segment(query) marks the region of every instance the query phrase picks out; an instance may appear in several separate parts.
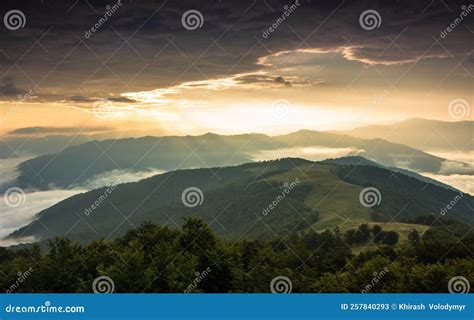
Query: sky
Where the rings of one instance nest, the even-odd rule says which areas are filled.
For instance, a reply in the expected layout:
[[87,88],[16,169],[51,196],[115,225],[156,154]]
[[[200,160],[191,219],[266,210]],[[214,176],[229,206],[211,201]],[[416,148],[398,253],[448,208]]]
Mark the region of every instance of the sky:
[[[2,1],[0,7],[4,17],[13,10],[21,11],[20,24],[4,22],[0,36],[0,135],[26,127],[49,128],[56,133],[77,131],[87,133],[106,128],[114,130],[151,130],[163,134],[178,134],[262,132],[276,134],[303,129],[325,130],[346,129],[372,123],[386,123],[416,117],[449,121],[472,120],[473,84],[472,77],[474,66],[472,35],[474,31],[474,6],[458,1],[316,1],[312,0],[288,1],[113,1]],[[453,101],[461,102],[461,113],[454,114],[450,107]]]

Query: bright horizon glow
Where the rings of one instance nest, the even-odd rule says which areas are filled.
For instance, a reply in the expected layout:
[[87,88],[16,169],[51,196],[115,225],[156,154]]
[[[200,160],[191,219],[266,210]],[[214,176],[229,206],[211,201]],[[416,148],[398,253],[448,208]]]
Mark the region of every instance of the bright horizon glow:
[[[202,101],[194,104],[190,101],[181,100],[179,106],[171,106],[151,107],[154,103],[134,105],[122,105],[114,107],[103,116],[94,114],[94,110],[56,104],[41,105],[40,103],[26,104],[15,110],[4,103],[0,103],[0,110],[8,110],[2,113],[6,119],[0,127],[0,135],[8,136],[8,132],[18,128],[39,126],[54,127],[73,126],[86,129],[94,126],[105,126],[116,132],[157,130],[162,135],[195,135],[211,132],[218,134],[227,134],[262,133],[270,135],[286,134],[304,129],[319,131],[331,131],[348,130],[359,127],[377,124],[390,124],[418,117],[403,113],[393,115],[380,113],[376,115],[373,109],[369,106],[365,110],[346,107],[334,107],[329,105],[311,106],[303,104],[293,104],[284,99],[277,100],[265,103],[252,102],[252,104],[236,103],[223,107],[206,105]],[[445,120],[433,118],[433,120]]]

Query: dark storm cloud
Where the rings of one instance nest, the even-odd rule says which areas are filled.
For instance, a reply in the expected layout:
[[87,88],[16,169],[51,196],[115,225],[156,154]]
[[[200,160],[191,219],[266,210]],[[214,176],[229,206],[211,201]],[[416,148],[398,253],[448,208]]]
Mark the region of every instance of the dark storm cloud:
[[233,79],[239,84],[248,84],[264,86],[273,87],[279,87],[279,86],[283,87],[302,86],[309,85],[312,83],[303,79],[293,79],[289,80],[281,76],[271,76],[255,74],[250,75],[238,76]]
[[[466,19],[444,38],[439,36],[461,13],[464,2],[456,1],[444,2],[430,1],[367,2],[357,1],[316,1],[300,0],[300,4],[266,39],[261,34],[280,20],[286,6],[291,6],[296,1],[132,1],[122,0],[120,7],[102,24],[107,5],[112,6],[118,1],[47,1],[43,3],[32,1],[3,1],[0,5],[3,13],[13,9],[21,9],[26,15],[26,27],[15,31],[5,30],[0,35],[2,49],[9,58],[0,62],[0,73],[2,80],[13,76],[20,87],[31,88],[39,95],[54,97],[52,92],[61,91],[58,95],[75,97],[77,102],[87,102],[76,97],[96,97],[126,92],[148,90],[176,85],[184,82],[230,76],[262,70],[262,66],[256,63],[259,58],[279,51],[315,48],[328,51],[343,47],[346,59],[369,65],[395,65],[427,59],[456,59],[460,61],[472,51],[469,40],[474,29],[473,18]],[[181,14],[190,9],[200,10],[204,19],[202,28],[187,31],[181,24]],[[376,10],[381,16],[381,26],[369,32],[359,25],[359,14],[368,9]],[[275,84],[290,86],[293,81],[273,75],[266,79],[241,79],[241,81],[271,81]],[[17,88],[10,82],[1,89],[6,93],[14,93]],[[85,38],[85,32],[99,24],[97,30]],[[472,70],[469,56],[464,62]]]
[[275,80],[272,80],[276,83],[281,84],[282,84],[282,85],[290,87],[291,86],[291,82],[288,81],[283,78],[284,77],[279,76],[273,79]]
[[24,91],[17,88],[12,78],[6,77],[7,78],[0,79],[0,94],[1,96],[10,97],[20,95],[20,94],[24,93]]
[[67,98],[68,101],[83,103],[92,102],[96,101],[96,99],[92,99],[84,96],[72,96]]
[[110,97],[106,99],[114,102],[129,103],[133,103],[137,101],[134,100],[129,98],[123,97],[112,98]]
[[92,98],[84,96],[79,95],[77,96],[72,96],[67,98],[66,100],[68,101],[80,103],[93,103],[99,101],[104,101],[106,100],[114,102],[125,103],[135,103],[136,101],[132,99],[124,97],[117,97],[97,98]]

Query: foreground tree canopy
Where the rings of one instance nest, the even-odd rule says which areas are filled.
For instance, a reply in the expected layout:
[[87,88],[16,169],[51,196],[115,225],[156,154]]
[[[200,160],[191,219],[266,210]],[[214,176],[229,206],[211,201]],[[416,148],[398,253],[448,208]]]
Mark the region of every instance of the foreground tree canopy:
[[58,238],[49,241],[47,247],[42,248],[38,245],[10,249],[0,248],[0,289],[7,292],[92,292],[92,284],[97,277],[106,276],[113,280],[115,292],[270,292],[270,283],[275,277],[284,276],[291,280],[293,292],[447,292],[449,279],[455,276],[463,276],[471,281],[474,279],[474,266],[472,254],[474,250],[474,234],[468,226],[452,223],[432,226],[422,234],[412,232],[406,242],[396,244],[399,236],[396,232],[385,232],[378,225],[370,229],[366,224],[342,233],[338,228],[333,231],[298,233],[267,241],[249,240],[226,242],[222,240],[202,221],[190,218],[186,220],[179,231],[165,226],[146,223],[113,241],[99,240],[83,246],[68,239]]

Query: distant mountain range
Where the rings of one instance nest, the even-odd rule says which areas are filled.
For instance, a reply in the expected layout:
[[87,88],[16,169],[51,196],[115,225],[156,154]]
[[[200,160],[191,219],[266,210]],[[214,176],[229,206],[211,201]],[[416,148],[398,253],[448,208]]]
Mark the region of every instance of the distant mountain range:
[[[31,157],[41,155],[57,153],[69,147],[92,141],[97,141],[109,139],[114,139],[134,137],[141,137],[149,135],[160,135],[160,131],[156,130],[140,131],[136,130],[116,131],[110,131],[99,133],[95,133],[87,134],[87,130],[83,133],[76,133],[66,134],[67,130],[57,130],[62,133],[52,133],[48,134],[52,128],[48,127],[29,127],[15,130],[9,133],[0,139],[0,159],[6,159],[22,157]],[[19,132],[28,132],[28,134],[16,134]],[[41,135],[33,135],[38,132]],[[77,131],[81,132],[80,127]]]
[[59,152],[68,147],[84,143],[92,140],[86,135],[74,135],[70,136],[66,135],[47,135],[49,136],[37,137],[18,137],[6,139],[0,139],[0,159],[7,159],[21,157],[27,157],[36,156],[44,154],[50,154]]
[[[406,145],[423,151],[432,150],[445,150],[470,151],[474,150],[474,121],[465,121],[451,122],[415,118],[391,124],[370,125],[343,131],[329,131],[338,134],[342,134],[365,139],[379,138],[392,142]],[[0,141],[0,159],[33,156],[56,153],[68,147],[84,143],[93,140],[120,139],[133,137],[156,136],[162,136],[159,130],[109,131],[100,133],[82,134],[48,134],[42,127],[16,129],[3,137]],[[44,132],[41,136],[27,135],[19,135],[14,133],[25,131],[27,129],[29,133]]]
[[[268,154],[267,159],[275,158],[275,153],[282,157],[304,157],[311,160],[320,160],[303,154],[309,150],[320,148],[328,150],[342,150],[345,155],[362,156],[387,167],[398,167],[417,172],[439,173],[444,165],[453,162],[404,145],[390,142],[380,139],[363,139],[339,134],[306,130],[302,130],[291,134],[271,137],[263,134],[249,134],[226,136],[209,133],[199,136],[183,136],[149,137],[93,141],[66,148],[57,153],[41,156],[25,161],[18,166],[19,174],[18,180],[12,183],[16,186],[46,190],[52,188],[69,188],[86,183],[98,175],[115,170],[136,171],[159,170],[167,171],[190,168],[218,167],[240,164],[260,159],[262,154]],[[456,166],[464,174],[474,174],[474,169],[467,163],[455,162]]]
[[474,151],[474,121],[465,121],[449,122],[416,118],[392,124],[376,125],[371,125],[350,130],[344,131],[334,131],[334,133],[345,134],[355,137],[368,139],[376,137],[389,141],[406,145],[416,149],[425,150],[439,150],[462,151]]
[[[474,224],[474,197],[381,167],[368,165],[362,157],[330,162],[313,162],[301,159],[289,158],[280,160],[245,164],[237,166],[172,171],[133,183],[122,184],[111,188],[106,187],[73,196],[39,213],[34,221],[10,235],[10,239],[34,238],[39,241],[58,236],[63,236],[85,242],[104,237],[114,238],[146,221],[169,225],[175,227],[181,224],[182,218],[197,217],[209,223],[214,230],[227,239],[249,238],[253,239],[287,235],[291,232],[303,232],[310,229],[321,230],[349,222],[386,221],[409,221],[421,216],[436,215],[456,198],[457,203],[445,213],[446,217],[470,224]],[[373,207],[363,205],[359,197],[366,187],[376,188],[380,194]],[[193,190],[195,198],[186,198],[187,190]]]

